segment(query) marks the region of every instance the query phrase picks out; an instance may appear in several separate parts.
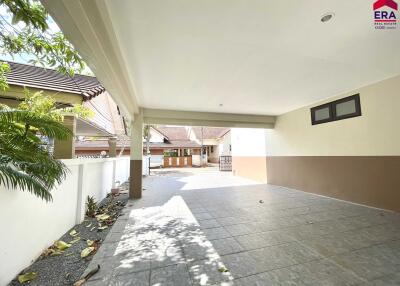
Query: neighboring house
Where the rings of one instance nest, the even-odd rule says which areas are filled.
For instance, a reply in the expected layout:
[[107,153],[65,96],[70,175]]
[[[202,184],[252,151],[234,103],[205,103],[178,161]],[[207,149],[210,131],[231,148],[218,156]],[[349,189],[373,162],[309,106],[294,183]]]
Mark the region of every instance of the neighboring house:
[[[46,95],[53,97],[60,108],[71,106],[75,104],[81,104],[91,109],[94,113],[94,117],[87,119],[65,117],[64,124],[74,130],[76,137],[81,140],[86,137],[92,138],[97,137],[113,137],[125,133],[123,118],[119,113],[118,107],[96,77],[77,74],[72,77],[68,75],[61,74],[55,70],[20,63],[8,62],[11,69],[6,75],[9,89],[5,91],[0,91],[0,103],[13,107],[17,106],[24,97],[24,88],[28,88],[32,92],[41,91]],[[74,139],[73,138],[67,147],[66,142],[55,142],[54,147],[55,156],[59,158],[71,158],[75,157]]]
[[[149,148],[151,157],[150,165],[154,167],[200,166],[209,163],[218,163],[220,156],[231,154],[230,129],[226,128],[202,127],[164,126],[151,126],[150,133]],[[98,156],[101,152],[108,153],[109,149],[108,141],[103,139],[101,140],[81,141],[76,143],[76,153],[82,156]],[[121,153],[126,155],[130,154],[130,141],[126,136],[124,140],[118,140],[116,149],[117,154]],[[146,153],[146,142],[143,138],[143,152]],[[203,161],[201,158],[201,152],[203,144]]]
[[190,129],[190,138],[195,141],[204,146],[207,157],[209,163],[218,163],[220,156],[231,156],[230,128],[205,127],[194,127]]
[[[174,160],[167,157],[191,157],[191,162],[193,166],[199,166],[208,163],[219,163],[219,157],[223,155],[230,155],[230,128],[204,127],[191,127],[169,126],[158,126],[153,128],[153,130],[164,135],[163,142],[156,142],[156,137],[153,137],[153,132],[150,141],[150,149],[153,164],[160,161],[159,156],[164,156],[164,167],[167,167],[168,163]],[[201,160],[201,149],[203,145],[203,160]],[[157,159],[153,160],[153,156],[158,156]]]

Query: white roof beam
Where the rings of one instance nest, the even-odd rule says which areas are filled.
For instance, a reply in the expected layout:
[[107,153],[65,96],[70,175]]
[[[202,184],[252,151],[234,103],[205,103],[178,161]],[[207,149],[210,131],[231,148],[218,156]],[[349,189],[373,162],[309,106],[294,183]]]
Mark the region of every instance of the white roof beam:
[[219,113],[207,112],[177,111],[173,110],[146,109],[146,107],[143,111],[144,123],[149,124],[177,125],[184,126],[200,126],[242,128],[260,128],[273,129],[275,122],[275,116],[244,114]]

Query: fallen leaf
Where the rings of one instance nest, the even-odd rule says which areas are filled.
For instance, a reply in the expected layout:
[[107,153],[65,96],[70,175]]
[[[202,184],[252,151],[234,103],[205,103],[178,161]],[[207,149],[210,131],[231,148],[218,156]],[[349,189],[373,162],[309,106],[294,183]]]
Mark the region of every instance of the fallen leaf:
[[85,227],[88,228],[93,224],[91,222],[90,224]]
[[53,250],[53,252],[49,255],[51,256],[55,256],[64,254],[63,253],[63,251],[57,250]]
[[96,227],[96,226],[93,227],[89,230],[92,231],[97,228]]
[[80,286],[82,285],[87,281],[100,270],[100,265],[98,265],[97,268],[93,269],[89,272],[88,273],[88,274],[81,279],[74,283],[73,286]]
[[81,238],[80,237],[76,237],[76,238],[69,242],[69,244],[72,244],[78,242]]
[[109,227],[105,225],[106,226],[101,226],[96,229],[100,230],[103,230]]
[[59,240],[58,242],[57,240],[54,244],[55,247],[60,250],[64,250],[70,247],[71,245],[63,241]]
[[96,249],[93,247],[89,247],[85,248],[83,251],[82,249],[81,256],[83,258],[87,257],[90,253],[94,251]]
[[30,273],[23,274],[18,276],[18,280],[21,284],[35,279],[37,277],[37,273],[35,272],[28,272]]
[[110,219],[110,216],[106,214],[99,214],[101,215],[97,215],[96,218],[98,221],[103,221],[108,219],[109,217]]
[[223,266],[219,268],[218,271],[222,273],[230,271],[225,267]]
[[77,234],[76,230],[72,230],[69,234],[72,236],[76,236],[78,233]]
[[88,239],[87,242],[87,244],[89,247],[93,245],[94,241]]

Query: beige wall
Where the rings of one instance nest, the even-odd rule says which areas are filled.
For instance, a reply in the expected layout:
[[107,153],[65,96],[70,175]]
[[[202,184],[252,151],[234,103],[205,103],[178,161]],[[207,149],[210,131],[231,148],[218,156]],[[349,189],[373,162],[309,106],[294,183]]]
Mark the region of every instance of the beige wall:
[[[275,129],[267,131],[267,156],[329,156],[392,155],[400,155],[400,130],[398,125],[400,121],[400,77],[396,77],[372,85],[355,90],[316,104],[287,113],[277,118]],[[310,108],[335,99],[352,95],[360,93],[362,116],[318,125],[311,125]]]
[[[263,171],[268,183],[297,189],[376,207],[400,211],[400,148],[400,77],[396,77],[343,94],[322,102],[317,103],[282,115],[277,118],[275,129],[265,131],[264,138],[259,130],[241,130],[232,133],[233,163],[233,167],[235,174],[253,179],[260,180]],[[345,97],[360,93],[362,116],[313,126],[311,123],[310,108],[340,98]],[[264,173],[263,163],[263,159],[266,167]]]
[[122,116],[118,114],[117,106],[107,91],[87,101],[82,104],[94,111],[94,116],[88,119],[92,122],[105,129],[110,133],[119,135],[125,132],[122,120]]
[[[40,91],[43,91],[44,94],[53,97],[58,103],[78,104],[82,103],[82,96],[79,94],[61,92],[48,90],[38,89],[30,87],[29,86],[28,90],[32,93]],[[24,97],[24,88],[19,86],[10,85],[9,87],[10,88],[5,91],[0,91],[0,96],[4,97],[15,98],[23,99]]]

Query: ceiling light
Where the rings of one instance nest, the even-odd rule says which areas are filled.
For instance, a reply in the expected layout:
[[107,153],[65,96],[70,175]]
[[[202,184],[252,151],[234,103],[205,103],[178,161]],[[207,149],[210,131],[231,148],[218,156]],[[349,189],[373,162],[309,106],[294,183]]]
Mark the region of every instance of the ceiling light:
[[330,21],[334,16],[335,14],[331,12],[327,13],[323,15],[322,14],[321,21],[322,22],[324,23]]

